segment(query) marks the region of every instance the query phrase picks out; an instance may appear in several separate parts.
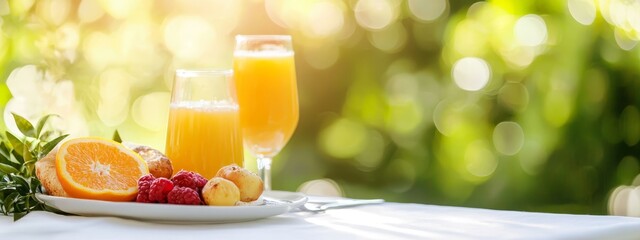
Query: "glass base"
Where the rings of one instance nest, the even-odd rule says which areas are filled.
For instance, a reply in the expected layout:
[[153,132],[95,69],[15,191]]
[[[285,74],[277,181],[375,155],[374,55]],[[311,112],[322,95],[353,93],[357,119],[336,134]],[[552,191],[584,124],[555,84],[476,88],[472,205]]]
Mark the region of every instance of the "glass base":
[[262,180],[264,184],[264,191],[268,191],[271,190],[271,167],[272,159],[267,157],[258,157],[257,162],[258,169],[259,175]]

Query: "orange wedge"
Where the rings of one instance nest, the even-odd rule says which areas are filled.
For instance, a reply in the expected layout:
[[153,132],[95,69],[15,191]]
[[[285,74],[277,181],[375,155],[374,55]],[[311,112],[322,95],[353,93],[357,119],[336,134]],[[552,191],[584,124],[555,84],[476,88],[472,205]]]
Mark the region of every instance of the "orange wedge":
[[62,186],[69,196],[77,198],[117,201],[130,201],[134,199],[138,191],[137,181],[140,177],[149,173],[147,164],[139,155],[121,144],[110,140],[88,137],[90,138],[78,138],[67,141],[60,147],[56,155],[56,172]]

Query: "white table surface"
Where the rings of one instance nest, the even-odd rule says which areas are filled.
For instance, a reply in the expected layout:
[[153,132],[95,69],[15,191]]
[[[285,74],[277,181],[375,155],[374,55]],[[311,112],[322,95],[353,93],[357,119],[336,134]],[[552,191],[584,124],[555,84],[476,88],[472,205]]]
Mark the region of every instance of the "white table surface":
[[640,218],[609,216],[577,215],[505,211],[417,204],[393,203],[329,210],[325,213],[315,214],[300,212],[293,212],[278,216],[255,221],[240,223],[185,225],[151,223],[110,217],[94,217],[64,216],[46,212],[33,212],[17,222],[13,222],[12,217],[0,217],[0,236],[4,239],[153,239],[257,239],[423,239],[640,239]]

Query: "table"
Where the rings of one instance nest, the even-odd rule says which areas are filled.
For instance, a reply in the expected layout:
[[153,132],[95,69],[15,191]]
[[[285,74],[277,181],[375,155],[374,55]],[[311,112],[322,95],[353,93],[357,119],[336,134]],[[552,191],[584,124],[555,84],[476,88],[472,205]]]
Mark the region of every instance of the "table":
[[350,208],[329,210],[323,213],[293,212],[278,216],[250,222],[219,224],[184,225],[152,223],[109,217],[94,217],[64,216],[46,212],[33,212],[17,222],[13,222],[11,217],[0,217],[0,236],[4,239],[142,239],[347,239],[351,240],[358,239],[609,239],[640,239],[640,218],[612,216],[577,215],[522,212],[404,203],[385,203]]

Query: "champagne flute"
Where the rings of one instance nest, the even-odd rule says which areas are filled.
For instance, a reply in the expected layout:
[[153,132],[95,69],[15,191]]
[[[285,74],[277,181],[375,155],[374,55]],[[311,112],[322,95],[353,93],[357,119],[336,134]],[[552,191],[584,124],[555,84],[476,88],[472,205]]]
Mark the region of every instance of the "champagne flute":
[[271,178],[270,174],[272,158],[277,155],[290,139],[298,123],[299,115],[298,97],[294,59],[294,54],[291,42],[291,35],[237,35],[236,40],[236,45],[234,53],[234,70],[238,103],[240,107],[240,119],[245,148],[257,157],[259,174],[263,180],[265,190],[271,190]]

